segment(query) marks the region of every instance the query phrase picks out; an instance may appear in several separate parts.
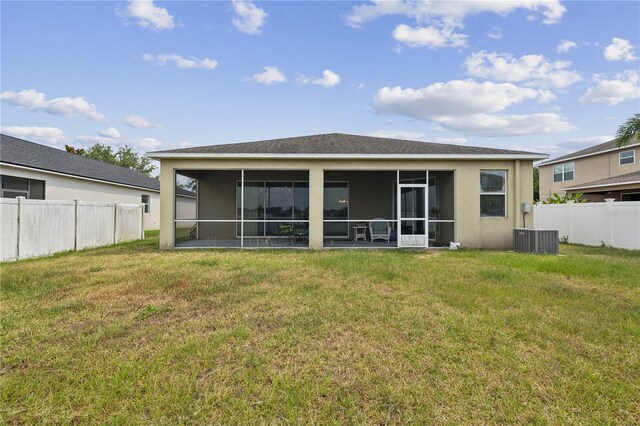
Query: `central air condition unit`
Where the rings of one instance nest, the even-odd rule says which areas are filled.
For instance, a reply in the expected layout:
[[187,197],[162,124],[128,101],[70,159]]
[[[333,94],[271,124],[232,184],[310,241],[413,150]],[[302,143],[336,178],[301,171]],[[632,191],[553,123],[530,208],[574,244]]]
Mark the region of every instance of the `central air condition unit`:
[[536,229],[516,228],[514,230],[514,246],[513,248],[515,252],[541,254],[559,254],[559,230]]

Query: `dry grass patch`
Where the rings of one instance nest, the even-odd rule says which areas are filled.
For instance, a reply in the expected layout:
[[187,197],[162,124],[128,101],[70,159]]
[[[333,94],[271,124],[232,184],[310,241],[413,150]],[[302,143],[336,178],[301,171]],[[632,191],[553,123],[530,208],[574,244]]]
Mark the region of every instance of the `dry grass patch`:
[[316,253],[300,251],[158,251],[155,233],[146,241],[2,265],[2,418],[5,423],[103,423],[126,424],[224,423],[236,424],[287,423],[570,423],[639,423],[638,349],[640,341],[640,255],[608,249],[562,246],[563,257],[532,256],[496,251],[329,251]]

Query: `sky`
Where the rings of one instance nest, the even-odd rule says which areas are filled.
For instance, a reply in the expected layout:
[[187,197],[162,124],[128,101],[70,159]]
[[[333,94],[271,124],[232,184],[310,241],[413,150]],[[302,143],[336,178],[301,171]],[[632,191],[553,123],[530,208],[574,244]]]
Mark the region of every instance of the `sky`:
[[1,2],[1,132],[59,148],[90,146],[97,142],[119,147],[127,144],[139,152],[334,132],[533,151],[557,156],[611,139],[620,124],[640,110],[639,51],[640,1],[510,1],[489,2],[407,1],[265,1],[261,2],[149,1]]

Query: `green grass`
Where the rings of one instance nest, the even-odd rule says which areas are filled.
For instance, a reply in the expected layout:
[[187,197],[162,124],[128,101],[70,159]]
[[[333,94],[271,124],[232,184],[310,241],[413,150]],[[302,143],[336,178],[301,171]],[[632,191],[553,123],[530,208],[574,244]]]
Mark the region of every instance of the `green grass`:
[[144,241],[1,265],[2,382],[0,387],[2,423],[211,424],[324,423],[335,424],[430,423],[639,424],[640,418],[640,252],[562,245],[562,256],[533,256],[500,251],[247,251],[215,250],[158,252],[155,232]]

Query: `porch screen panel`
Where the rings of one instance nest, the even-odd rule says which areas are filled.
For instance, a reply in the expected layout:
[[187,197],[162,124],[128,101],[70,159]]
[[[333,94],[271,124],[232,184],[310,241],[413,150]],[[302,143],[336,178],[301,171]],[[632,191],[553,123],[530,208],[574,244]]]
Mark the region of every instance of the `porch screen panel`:
[[[293,182],[267,182],[265,191],[266,201],[266,220],[291,220],[293,213]],[[266,231],[268,236],[278,236],[281,223],[268,222],[266,225]]]
[[[265,219],[265,186],[264,182],[245,182],[244,193],[244,222],[245,220],[244,233],[244,237],[261,237],[265,235],[265,229],[264,222],[250,222],[254,220],[259,220],[261,221]],[[238,185],[237,190],[237,218],[241,219],[240,210],[240,205],[241,189]],[[240,235],[239,223],[238,225],[237,234]]]
[[[335,220],[343,219],[348,221],[349,217],[349,190],[347,182],[325,182],[324,191],[324,219]],[[349,233],[348,222],[324,222],[324,237],[348,237]]]

